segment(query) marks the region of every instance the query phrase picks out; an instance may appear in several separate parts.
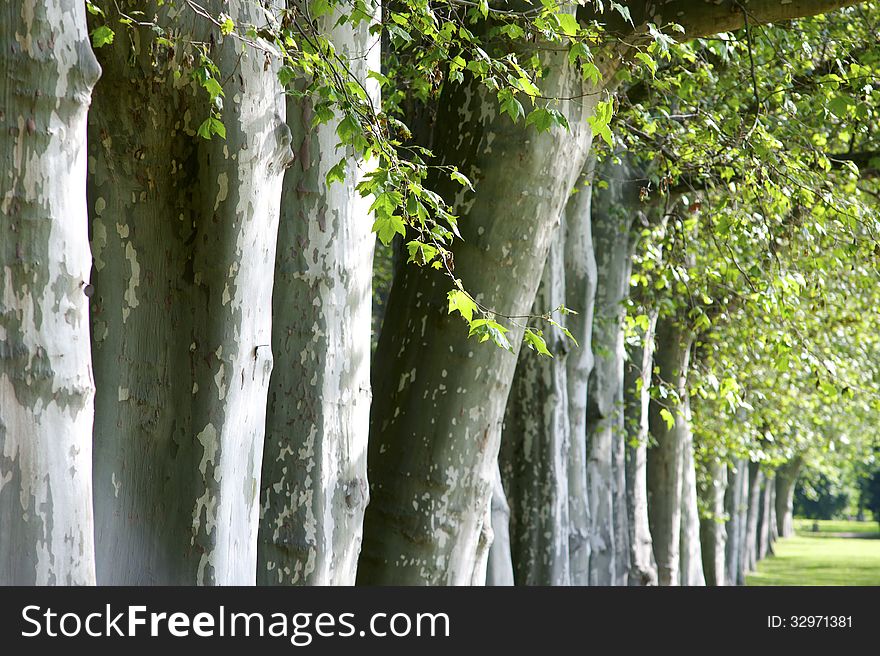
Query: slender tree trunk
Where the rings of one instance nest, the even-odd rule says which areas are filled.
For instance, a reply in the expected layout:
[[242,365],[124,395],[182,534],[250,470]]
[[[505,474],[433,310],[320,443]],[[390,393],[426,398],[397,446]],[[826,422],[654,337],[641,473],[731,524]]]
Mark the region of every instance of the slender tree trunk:
[[[515,581],[521,585],[568,585],[570,581],[569,558],[568,469],[569,427],[566,370],[567,349],[566,338],[558,328],[551,327],[543,333],[554,358],[543,357],[529,349],[521,350],[506,411],[499,461],[511,514],[510,539]],[[548,256],[542,279],[531,314],[542,315],[565,302],[564,232],[559,231]]]
[[777,470],[775,488],[775,502],[777,529],[780,537],[789,537],[794,535],[793,522],[793,498],[795,485],[799,471],[803,461],[802,456],[797,456]]
[[569,545],[569,563],[571,584],[580,586],[589,585],[590,538],[590,509],[586,474],[587,470],[586,418],[587,412],[588,381],[595,362],[591,344],[597,273],[591,226],[591,204],[595,157],[590,155],[573,193],[566,206],[564,223],[565,235],[565,261],[566,305],[577,313],[566,316],[566,326],[579,344],[568,352],[566,370],[570,447],[568,459]]
[[591,540],[590,582],[594,585],[624,584],[629,568],[629,536],[626,501],[624,434],[623,381],[625,353],[623,326],[625,302],[628,297],[635,240],[632,235],[634,216],[638,213],[639,191],[630,166],[609,164],[603,167],[599,176],[608,184],[607,189],[594,192],[592,211],[592,227],[598,274],[592,340],[595,362],[590,378],[590,387],[587,406],[587,440],[589,452],[587,475],[591,508]]
[[486,584],[490,586],[514,586],[514,574],[511,556],[511,548],[509,528],[510,524],[510,510],[503,487],[500,471],[496,467],[496,474],[493,484],[491,504],[493,539],[488,558]]
[[626,476],[628,515],[630,519],[630,569],[627,582],[631,586],[657,586],[658,577],[649,525],[646,470],[649,423],[650,389],[657,312],[651,312],[648,327],[637,346],[630,346],[625,378],[625,423],[627,439],[626,462]]
[[92,89],[101,72],[90,46],[83,3],[67,0],[21,0],[0,6],[0,167],[0,273],[0,551],[0,585],[90,585],[95,583],[91,465],[94,386],[91,371],[88,314],[91,258],[88,241],[86,195],[86,118]]
[[709,512],[709,516],[700,518],[700,537],[703,567],[707,586],[724,586],[728,584],[726,577],[726,557],[727,531],[724,521],[726,492],[728,488],[728,474],[726,465],[718,459],[713,459],[709,465],[708,480],[701,490],[703,505]]
[[[498,451],[502,421],[523,329],[513,327],[508,334],[512,352],[468,339],[462,319],[447,313],[448,280],[437,272],[406,265],[397,271],[374,362],[374,387],[369,456],[372,501],[368,507],[358,581],[364,583],[431,584],[464,584],[470,582],[478,539],[491,495],[493,471]],[[599,96],[591,95],[558,105],[572,127],[571,134],[556,129],[538,134],[499,115],[495,98],[475,83],[445,86],[434,140],[441,164],[455,164],[476,183],[477,195],[465,195],[441,180],[434,186],[453,202],[463,238],[455,247],[455,272],[472,295],[508,315],[524,315],[531,309],[555,225],[585,160],[591,139],[585,122]],[[570,97],[585,92],[578,72],[567,64],[566,53],[548,54],[549,72],[543,83],[548,95]]]
[[773,484],[770,488],[770,539],[770,550],[773,554],[773,544],[779,539],[778,528],[778,524],[776,510],[776,490],[777,486],[775,481],[776,475],[774,471],[773,477],[774,479]]
[[757,560],[763,560],[768,554],[772,554],[770,525],[771,521],[772,495],[771,491],[775,489],[775,482],[772,474],[765,474],[763,478],[760,501],[760,512],[758,538],[758,547]]
[[[230,37],[222,38],[213,25],[184,6],[166,4],[157,10],[159,23],[197,40],[216,44],[208,52],[219,69],[218,81],[223,83],[225,138],[202,139],[195,132],[210,110],[208,99],[188,74],[175,78],[178,66],[189,67],[185,46],[171,52],[154,43],[151,29],[138,27],[101,50],[106,76],[96,92],[90,123],[90,203],[96,303],[93,316],[94,365],[97,388],[94,442],[96,537],[99,584],[253,584],[255,579],[260,480],[267,389],[271,370],[271,296],[282,174],[292,155],[282,93],[274,66],[264,54]],[[266,21],[261,8],[254,1],[218,2],[202,3],[210,13],[228,12],[237,25]],[[112,21],[114,2],[103,7]]]
[[[649,414],[650,433],[657,445],[647,451],[647,480],[649,520],[660,585],[680,585],[680,554],[683,450],[688,429],[684,404],[670,405],[670,396],[665,399],[652,399]],[[691,346],[694,338],[693,333],[671,318],[662,318],[658,321],[654,365],[657,377],[675,389],[680,399],[685,399],[687,394],[686,380]],[[660,412],[665,408],[673,417],[673,423],[670,427]]]
[[691,429],[691,414],[689,397],[686,393],[683,398],[683,412],[686,420],[682,432],[682,504],[680,550],[680,585],[685,586],[704,586],[706,583],[703,570],[700,537],[700,523],[698,506],[693,436]]
[[749,467],[748,507],[747,514],[743,568],[745,572],[753,572],[756,568],[758,557],[758,541],[759,535],[758,531],[760,508],[760,493],[764,476],[759,464],[752,462]]
[[733,469],[728,471],[728,488],[725,494],[725,510],[729,518],[727,524],[726,565],[726,581],[728,585],[744,585],[743,557],[744,539],[747,510],[748,488],[748,462],[744,459],[739,459],[734,464]]
[[[263,466],[258,581],[267,584],[353,585],[362,534],[363,515],[368,499],[366,463],[370,397],[371,272],[374,241],[368,209],[370,203],[354,189],[362,177],[363,164],[350,153],[336,150],[338,120],[312,127],[314,100],[289,98],[286,114],[297,156],[284,178],[272,307],[274,368],[270,384]],[[333,26],[339,16],[322,17],[336,51],[349,62],[349,68],[368,89],[378,107],[378,87],[366,72],[379,69],[377,37],[369,35],[368,23]],[[327,172],[344,156],[347,160],[346,180],[327,187]]]

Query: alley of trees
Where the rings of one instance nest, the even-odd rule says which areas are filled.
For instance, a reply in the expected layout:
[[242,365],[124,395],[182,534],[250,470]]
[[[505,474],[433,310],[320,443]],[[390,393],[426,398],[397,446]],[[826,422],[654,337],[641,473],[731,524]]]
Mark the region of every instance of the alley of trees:
[[148,0],[2,0],[0,18],[0,584],[354,585],[738,585],[792,528],[795,492],[808,503],[848,495],[836,512],[880,517],[880,3],[839,0],[581,0]]

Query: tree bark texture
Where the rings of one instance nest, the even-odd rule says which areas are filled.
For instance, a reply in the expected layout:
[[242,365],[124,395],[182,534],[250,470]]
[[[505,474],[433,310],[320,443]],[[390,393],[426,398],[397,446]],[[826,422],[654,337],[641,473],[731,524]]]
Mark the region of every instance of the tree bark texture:
[[95,583],[92,495],[92,429],[94,413],[94,385],[91,367],[88,314],[91,259],[88,241],[86,194],[86,122],[91,93],[101,71],[90,46],[83,3],[66,0],[23,0],[0,5],[0,172],[0,458],[0,585],[90,585]]
[[[647,451],[647,481],[649,520],[660,585],[680,585],[680,563],[681,514],[683,481],[683,451],[689,430],[686,409],[682,401],[687,395],[686,379],[694,334],[672,317],[661,317],[658,321],[654,362],[658,387],[662,381],[673,388],[681,402],[675,403],[671,394],[665,398],[652,398],[649,415],[650,433],[656,445]],[[675,419],[670,427],[661,413],[664,407]]]
[[703,570],[700,537],[700,524],[697,493],[693,434],[691,430],[691,418],[690,399],[685,391],[682,410],[685,420],[682,432],[682,497],[680,552],[680,585],[685,586],[702,586],[706,584]]
[[630,570],[628,576],[628,586],[655,586],[658,581],[657,568],[653,553],[653,544],[649,527],[647,481],[647,450],[649,438],[649,420],[650,392],[657,313],[651,311],[647,328],[636,345],[628,345],[628,359],[625,370],[625,423],[627,443],[626,448],[626,478],[628,513],[630,521]]
[[[368,491],[366,464],[370,398],[371,277],[374,241],[368,209],[372,199],[362,198],[355,188],[363,177],[364,164],[349,153],[336,149],[338,119],[313,128],[313,99],[289,99],[286,107],[296,158],[284,176],[272,307],[274,368],[270,382],[262,478],[258,581],[268,584],[354,585]],[[378,38],[369,34],[368,23],[335,25],[337,14],[321,18],[331,41],[378,106],[378,84],[366,78],[369,70],[379,71]],[[326,174],[342,158],[347,158],[345,181],[326,186]]]
[[632,258],[636,241],[632,229],[639,211],[639,190],[630,167],[625,161],[621,164],[607,163],[597,175],[608,184],[607,189],[595,190],[592,211],[592,227],[598,274],[593,324],[592,344],[595,362],[590,378],[587,408],[588,480],[591,520],[591,544],[590,579],[591,585],[625,585],[629,569],[629,535],[625,477],[624,376],[625,350],[623,324],[632,268]]
[[[511,514],[510,529],[511,552],[516,583],[520,585],[566,585],[570,583],[569,550],[570,531],[568,502],[569,498],[568,465],[570,441],[567,390],[567,354],[570,347],[560,329],[550,326],[543,333],[552,357],[541,356],[529,348],[520,351],[513,384],[509,395],[502,436],[499,461]],[[560,229],[551,247],[531,314],[540,316],[565,302],[564,232]]]
[[[464,584],[470,580],[477,543],[491,496],[493,471],[498,451],[502,422],[523,330],[514,326],[508,334],[513,352],[467,338],[467,329],[460,317],[447,314],[448,280],[437,272],[404,266],[397,271],[374,362],[369,463],[372,499],[367,511],[358,580],[363,583],[432,584]],[[586,159],[592,137],[585,123],[598,96],[560,103],[573,132],[530,132],[499,114],[496,100],[475,82],[443,89],[434,141],[440,164],[454,164],[474,182],[479,193],[472,195],[441,180],[435,185],[452,203],[463,237],[454,250],[455,273],[474,297],[509,315],[526,315],[532,306],[550,243],[564,205]],[[543,83],[549,94],[568,97],[584,93],[578,72],[559,54],[548,54],[551,69]]]
[[727,528],[725,521],[725,497],[728,487],[728,472],[726,464],[714,458],[708,466],[709,470],[706,483],[700,490],[703,505],[708,515],[700,517],[700,540],[705,581],[707,586],[727,586],[726,569]]
[[569,536],[569,563],[571,584],[579,586],[589,585],[590,539],[590,511],[587,481],[587,438],[586,433],[588,385],[594,362],[591,342],[597,273],[591,226],[591,215],[595,156],[589,156],[574,191],[566,206],[563,227],[565,231],[564,240],[566,306],[577,313],[565,316],[566,326],[579,345],[571,347],[566,359],[566,372],[570,445],[568,459]]
[[[274,64],[266,53],[219,34],[212,24],[183,4],[147,7],[185,38],[208,42],[223,85],[225,138],[200,138],[196,130],[211,110],[208,99],[189,74],[184,47],[172,52],[153,42],[154,33],[147,27],[133,27],[100,51],[106,77],[96,90],[89,126],[91,239],[94,256],[93,350],[97,390],[94,441],[96,535],[99,584],[253,584],[255,579],[260,480],[267,391],[272,365],[271,334],[271,293],[282,176],[292,156],[282,93]],[[209,12],[226,11],[237,24],[258,24],[266,19],[256,1],[203,2]],[[114,3],[102,3],[109,18],[115,16]]]

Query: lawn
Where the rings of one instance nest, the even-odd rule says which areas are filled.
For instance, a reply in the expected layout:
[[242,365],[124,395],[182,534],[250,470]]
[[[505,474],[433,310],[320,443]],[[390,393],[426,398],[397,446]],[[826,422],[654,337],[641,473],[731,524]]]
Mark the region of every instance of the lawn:
[[[808,520],[795,520],[796,536],[778,541],[774,546],[776,555],[769,557],[758,564],[758,571],[747,576],[746,583],[750,586],[784,585],[880,585],[880,535],[877,522],[855,522],[839,521],[819,522],[819,532],[811,532],[813,522]],[[842,538],[829,535],[837,533],[858,533],[866,536],[858,538]],[[867,537],[874,534],[874,538]]]
[[[867,521],[861,522],[837,520],[819,520],[819,533],[880,533],[880,523],[873,521]],[[813,520],[803,519],[794,519],[794,527],[797,533],[812,533]]]

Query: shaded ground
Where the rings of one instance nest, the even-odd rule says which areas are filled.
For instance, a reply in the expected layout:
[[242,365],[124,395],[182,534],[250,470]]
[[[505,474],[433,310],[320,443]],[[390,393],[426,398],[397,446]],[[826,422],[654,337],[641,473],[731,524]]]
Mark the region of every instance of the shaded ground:
[[746,584],[751,586],[774,585],[790,586],[797,585],[880,585],[880,538],[880,533],[877,522],[819,522],[819,532],[813,532],[813,521],[798,520],[795,525],[796,536],[779,541],[775,546],[776,555],[769,557],[758,564],[758,571],[747,576]]

